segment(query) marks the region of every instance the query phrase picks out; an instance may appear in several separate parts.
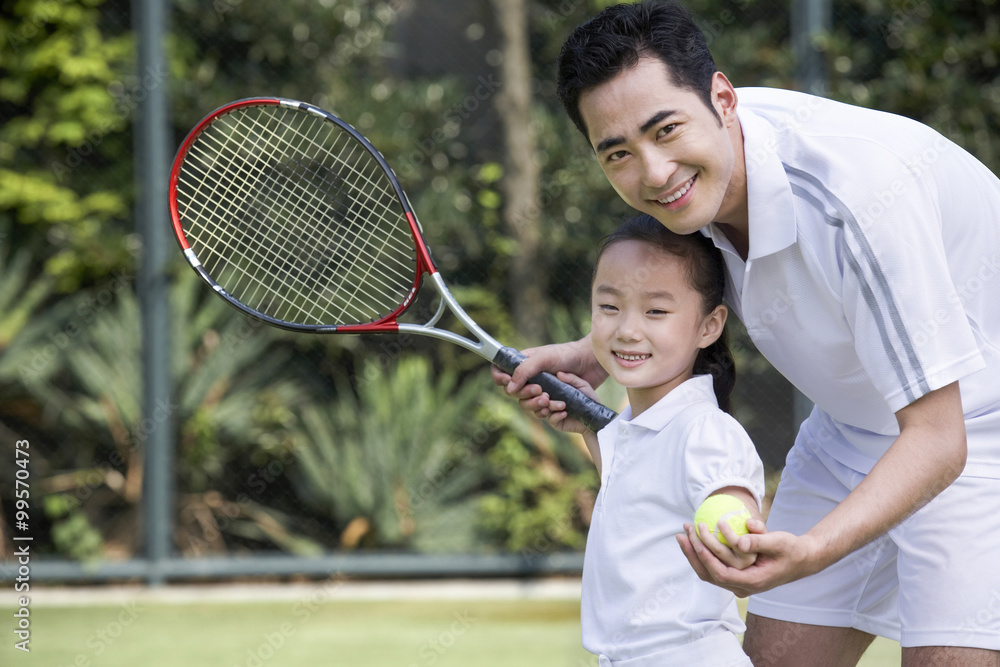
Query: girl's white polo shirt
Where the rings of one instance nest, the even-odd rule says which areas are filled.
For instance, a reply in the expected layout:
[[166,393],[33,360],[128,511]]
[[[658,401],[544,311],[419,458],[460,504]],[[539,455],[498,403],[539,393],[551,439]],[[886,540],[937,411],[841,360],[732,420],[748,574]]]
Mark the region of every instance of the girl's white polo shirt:
[[739,108],[747,167],[749,218],[749,254],[745,263],[715,224],[704,230],[723,251],[728,270],[727,301],[762,354],[817,406],[812,424],[827,433],[823,446],[837,461],[866,474],[899,434],[894,412],[933,390],[959,380],[970,440],[966,474],[1000,477],[1000,180],[971,155],[930,128],[909,119],[789,91],[755,88],[739,90]]
[[760,503],[764,491],[763,466],[744,428],[718,408],[710,375],[689,379],[633,420],[630,407],[598,434],[602,465],[602,480],[591,521],[585,555],[581,609],[583,645],[589,651],[618,660],[636,658],[718,633],[738,633],[744,630],[732,593],[699,580],[674,539],[704,499],[723,486],[746,487]]

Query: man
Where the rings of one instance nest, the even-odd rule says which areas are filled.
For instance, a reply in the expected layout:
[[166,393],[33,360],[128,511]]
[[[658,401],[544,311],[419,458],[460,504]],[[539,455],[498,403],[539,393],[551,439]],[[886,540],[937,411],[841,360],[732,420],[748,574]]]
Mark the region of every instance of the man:
[[[613,6],[572,33],[559,56],[559,93],[565,108],[593,149],[610,182],[625,202],[679,233],[705,233],[722,250],[727,262],[727,301],[765,357],[816,404],[789,455],[767,524],[750,521],[752,534],[739,539],[736,550],[757,554],[756,564],[744,571],[729,568],[689,530],[677,540],[700,577],[743,595],[752,594],[744,647],[756,665],[855,665],[876,634],[901,640],[904,665],[1000,666],[1000,286],[1000,182],[980,162],[933,130],[907,119],[787,91],[735,88],[715,67],[703,36],[684,10],[671,1]],[[605,377],[585,340],[535,349],[511,377],[494,368],[494,380],[520,399],[523,408],[559,423],[564,407],[524,381],[541,370],[572,372],[596,386]]]

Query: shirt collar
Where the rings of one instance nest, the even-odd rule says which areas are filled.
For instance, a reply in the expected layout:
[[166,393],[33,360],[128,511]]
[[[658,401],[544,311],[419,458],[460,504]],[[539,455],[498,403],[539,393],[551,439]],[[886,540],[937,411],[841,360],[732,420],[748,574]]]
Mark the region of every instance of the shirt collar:
[[[750,243],[748,261],[778,252],[795,243],[797,236],[793,196],[790,185],[778,152],[778,141],[773,127],[763,118],[744,106],[740,106],[737,110],[742,129],[747,177],[747,185]],[[721,250],[736,252],[723,233],[712,223],[707,233]]]
[[661,431],[681,412],[690,405],[707,401],[717,406],[717,399],[714,392],[713,379],[711,375],[697,375],[687,380],[672,390],[651,407],[633,419],[631,406],[627,406],[623,411],[619,419],[620,423],[654,431]]

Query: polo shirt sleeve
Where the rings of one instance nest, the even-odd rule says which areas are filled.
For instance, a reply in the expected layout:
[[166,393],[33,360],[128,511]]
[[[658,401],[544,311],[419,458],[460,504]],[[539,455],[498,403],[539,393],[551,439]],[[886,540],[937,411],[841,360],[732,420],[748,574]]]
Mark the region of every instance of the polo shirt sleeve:
[[711,494],[724,487],[735,486],[746,488],[754,497],[759,507],[764,494],[764,475],[762,463],[749,436],[736,420],[721,410],[715,410],[694,421],[689,428],[684,444],[685,450],[684,463],[686,490],[693,511]]
[[839,251],[843,268],[842,298],[845,316],[854,334],[855,349],[864,371],[894,413],[924,395],[986,366],[953,283],[942,232],[942,224],[967,224],[971,221],[943,220],[938,191],[945,176],[929,168],[919,170],[885,151],[869,153],[870,160],[864,169],[828,181],[848,185],[851,198],[842,186],[831,202],[837,210],[831,212],[843,226]]

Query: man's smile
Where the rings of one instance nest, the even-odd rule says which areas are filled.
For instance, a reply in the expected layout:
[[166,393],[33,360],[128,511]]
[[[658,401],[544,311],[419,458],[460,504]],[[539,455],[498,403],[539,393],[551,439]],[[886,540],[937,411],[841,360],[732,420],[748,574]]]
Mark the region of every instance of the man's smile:
[[662,205],[668,205],[677,201],[689,192],[697,179],[697,175],[693,176],[678,189],[672,193],[663,197],[654,199],[656,202]]

